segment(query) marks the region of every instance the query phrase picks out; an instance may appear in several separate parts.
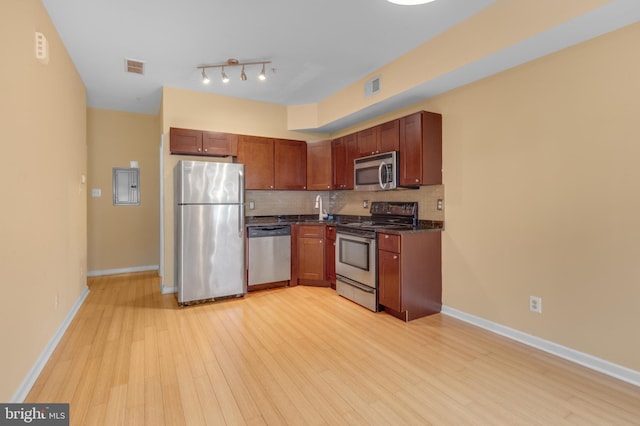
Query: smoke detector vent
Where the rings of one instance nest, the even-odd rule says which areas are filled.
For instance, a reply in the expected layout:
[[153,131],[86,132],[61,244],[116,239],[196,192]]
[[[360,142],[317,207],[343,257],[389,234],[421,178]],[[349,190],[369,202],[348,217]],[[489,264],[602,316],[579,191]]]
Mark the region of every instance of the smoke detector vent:
[[379,92],[381,87],[380,82],[380,76],[377,76],[370,80],[365,83],[365,96],[370,96],[375,94]]
[[144,75],[144,63],[143,61],[125,58],[125,66],[126,72],[138,74]]

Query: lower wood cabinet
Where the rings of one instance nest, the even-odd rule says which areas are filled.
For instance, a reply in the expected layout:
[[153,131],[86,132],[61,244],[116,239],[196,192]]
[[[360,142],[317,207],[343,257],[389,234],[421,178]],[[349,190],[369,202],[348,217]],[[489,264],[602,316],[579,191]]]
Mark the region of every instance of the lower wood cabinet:
[[325,239],[326,250],[325,251],[325,262],[326,280],[330,283],[331,287],[335,289],[336,285],[336,265],[335,261],[336,243],[336,226],[326,226]]
[[328,287],[331,284],[327,277],[326,246],[326,225],[292,225],[292,275],[291,285],[307,285]]
[[379,291],[379,304],[399,312],[402,311],[400,280],[400,253],[382,250],[378,250],[378,269]]
[[383,306],[385,311],[401,319],[408,321],[428,315],[440,312],[442,304],[441,298],[442,292],[441,263],[441,232],[417,232],[413,233],[393,234],[378,233],[378,266],[379,304]]

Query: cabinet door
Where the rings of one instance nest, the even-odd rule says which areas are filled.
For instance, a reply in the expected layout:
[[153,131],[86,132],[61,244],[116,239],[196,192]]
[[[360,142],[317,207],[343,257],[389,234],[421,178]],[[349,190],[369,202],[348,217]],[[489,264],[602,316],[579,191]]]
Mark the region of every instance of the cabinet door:
[[202,131],[188,129],[174,128],[170,128],[170,152],[173,154],[202,154]]
[[238,148],[238,163],[245,164],[245,188],[249,190],[258,189],[274,189],[274,139],[251,136],[240,135],[239,139]]
[[275,144],[274,172],[275,174],[275,189],[288,190],[304,190],[307,186],[307,142],[294,140],[276,139]]
[[336,277],[335,254],[336,246],[335,248],[336,240],[336,230],[335,226],[326,226],[326,236],[325,241],[326,245],[325,258],[325,262],[326,278],[331,284],[335,289]]
[[379,302],[382,305],[398,312],[402,312],[400,281],[400,253],[378,250],[378,257]]
[[325,279],[325,270],[324,259],[325,253],[324,240],[319,238],[298,238],[298,260],[299,264],[298,277],[299,279],[320,281]]
[[442,118],[440,114],[422,111],[400,119],[400,184],[404,186],[442,184]]
[[202,132],[202,150],[205,155],[218,156],[238,156],[238,135],[218,132]]
[[343,138],[339,138],[332,141],[332,152],[333,174],[333,188],[338,189],[345,189],[347,184],[346,165],[346,145]]
[[422,184],[422,127],[421,114],[417,113],[400,119],[400,184],[409,186]]
[[389,122],[379,125],[379,151],[382,152],[399,151],[399,128],[400,124],[399,120],[394,120]]
[[308,162],[307,173],[307,190],[329,190],[333,188],[332,183],[332,150],[331,141],[326,141],[316,142],[307,144],[307,158]]
[[361,156],[374,155],[378,150],[378,127],[373,127],[357,132],[357,141],[359,153]]
[[344,140],[346,148],[346,185],[345,189],[354,189],[354,159],[358,158],[359,155],[356,134],[352,134],[350,135],[344,136],[343,140]]

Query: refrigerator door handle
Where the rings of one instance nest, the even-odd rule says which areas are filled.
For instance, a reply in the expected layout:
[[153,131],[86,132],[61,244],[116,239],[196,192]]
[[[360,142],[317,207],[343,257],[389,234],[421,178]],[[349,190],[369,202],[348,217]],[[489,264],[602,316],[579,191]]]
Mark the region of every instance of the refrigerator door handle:
[[244,210],[245,209],[244,202],[245,202],[244,195],[244,175],[242,171],[238,172],[239,186],[239,198],[240,196],[239,205],[240,205],[239,212],[239,222],[238,220],[239,225],[238,234],[240,238],[243,238],[244,234],[245,223]]

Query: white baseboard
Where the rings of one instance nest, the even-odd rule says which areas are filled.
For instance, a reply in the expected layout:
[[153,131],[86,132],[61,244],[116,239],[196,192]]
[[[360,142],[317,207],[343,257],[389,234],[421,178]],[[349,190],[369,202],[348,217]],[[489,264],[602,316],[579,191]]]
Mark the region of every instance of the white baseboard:
[[126,268],[112,269],[104,270],[90,271],[87,273],[87,277],[101,276],[106,275],[111,275],[128,273],[137,272],[141,272],[157,270],[159,269],[159,265],[149,265],[143,266]]
[[73,319],[82,305],[89,293],[89,288],[85,287],[77,300],[69,312],[56,332],[45,347],[45,348],[11,399],[10,403],[23,403],[39,375],[42,371],[67,329]]
[[164,294],[177,293],[177,287],[173,286],[174,287],[167,287],[161,286],[161,293]]
[[637,386],[640,386],[640,372],[610,362],[593,356],[558,344],[502,325],[446,306],[442,306],[441,313],[458,319],[519,342],[578,364]]

